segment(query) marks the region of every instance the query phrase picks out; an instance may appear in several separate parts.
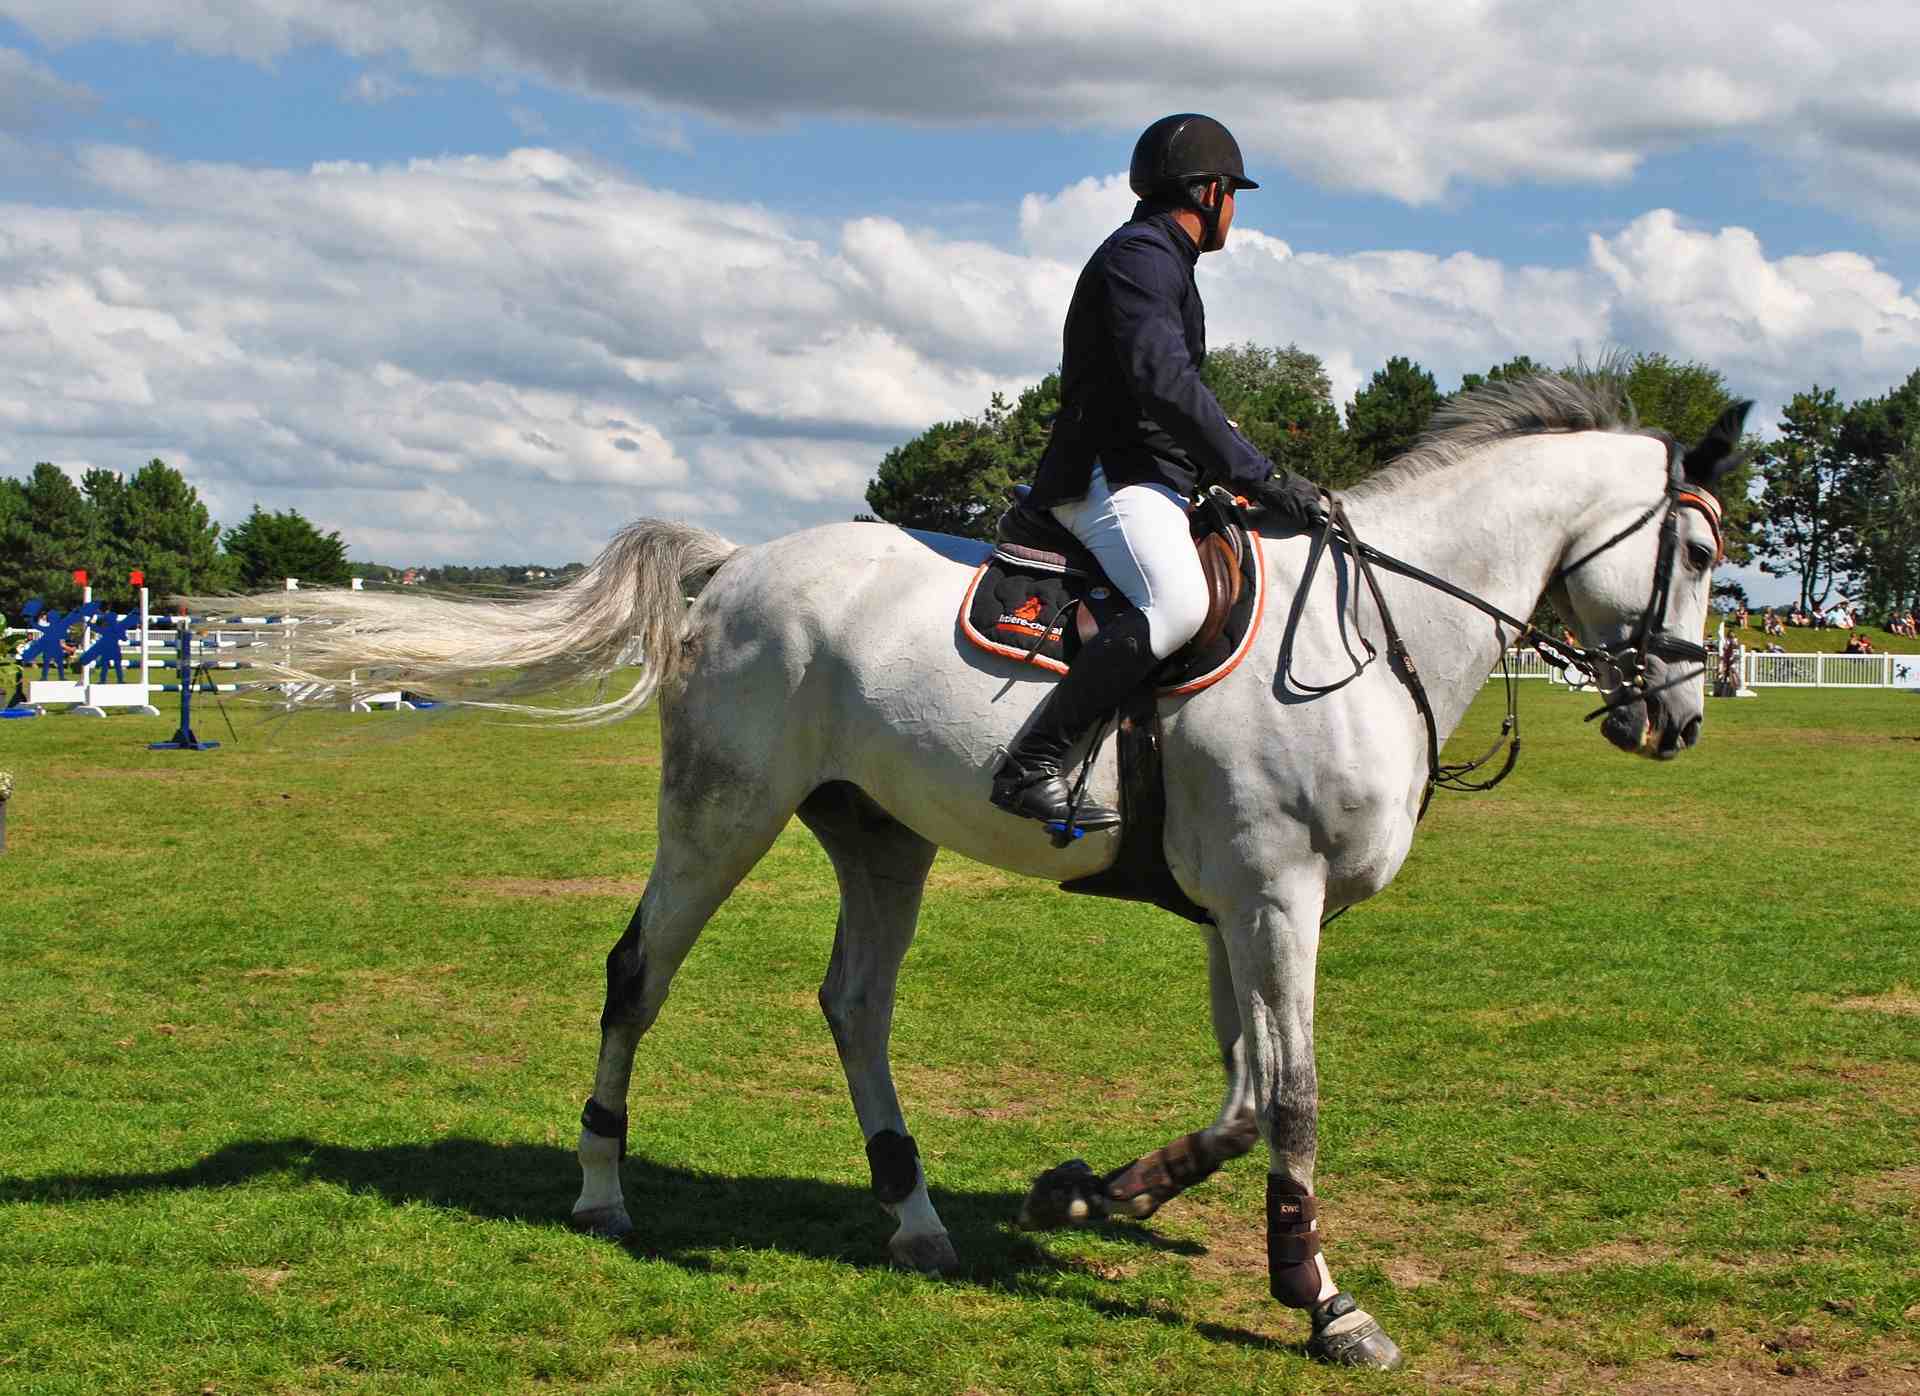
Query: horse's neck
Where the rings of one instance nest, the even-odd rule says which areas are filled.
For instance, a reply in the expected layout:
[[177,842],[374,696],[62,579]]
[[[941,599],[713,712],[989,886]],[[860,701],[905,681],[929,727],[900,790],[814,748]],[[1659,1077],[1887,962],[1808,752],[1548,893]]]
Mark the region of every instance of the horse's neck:
[[[1352,500],[1347,509],[1360,539],[1450,582],[1522,620],[1530,617],[1570,539],[1619,494],[1618,471],[1612,480],[1598,452],[1580,449],[1579,437],[1561,436],[1512,441],[1446,468],[1407,481],[1390,492]],[[1492,620],[1477,610],[1424,584],[1380,574],[1395,617],[1431,698],[1443,737],[1456,726],[1501,653]]]

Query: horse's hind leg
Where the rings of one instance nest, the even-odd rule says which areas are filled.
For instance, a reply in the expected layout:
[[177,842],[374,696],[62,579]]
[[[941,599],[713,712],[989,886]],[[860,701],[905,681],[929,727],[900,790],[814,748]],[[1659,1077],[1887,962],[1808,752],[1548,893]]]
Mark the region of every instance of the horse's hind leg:
[[1035,1229],[1047,1229],[1111,1215],[1147,1219],[1175,1197],[1208,1178],[1225,1163],[1246,1154],[1259,1139],[1252,1080],[1242,1039],[1241,1016],[1227,953],[1217,929],[1208,935],[1211,1017],[1226,1076],[1225,1096],[1215,1121],[1101,1177],[1077,1159],[1040,1175],[1021,1210],[1021,1225]]
[[578,1150],[584,1185],[571,1215],[574,1227],[617,1238],[633,1231],[620,1183],[619,1166],[626,1150],[628,1095],[633,1058],[640,1039],[657,1018],[674,975],[710,917],[776,838],[793,809],[758,782],[726,781],[696,789],[685,779],[676,780],[676,755],[670,747],[662,790],[659,849],[638,909],[606,960],[607,990],[601,1021],[602,1036],[593,1089],[582,1114]]
[[835,783],[817,790],[798,811],[833,860],[842,894],[833,952],[818,998],[838,1050],[866,1146],[875,1196],[899,1224],[888,1245],[895,1264],[926,1273],[953,1273],[959,1264],[945,1228],[931,1202],[915,1145],[905,1123],[890,1070],[888,1047],[898,972],[914,933],[924,884],[936,847],[893,819],[854,787]]

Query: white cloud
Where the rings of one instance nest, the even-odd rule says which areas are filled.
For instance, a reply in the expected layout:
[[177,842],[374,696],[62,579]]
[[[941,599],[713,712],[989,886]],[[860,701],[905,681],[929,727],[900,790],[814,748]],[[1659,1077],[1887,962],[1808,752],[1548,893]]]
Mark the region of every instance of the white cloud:
[[97,104],[96,96],[85,86],[68,82],[17,50],[0,47],[0,133],[32,131],[44,125],[52,113],[88,111]]
[[1738,139],[1787,157],[1805,193],[1910,229],[1920,180],[1920,100],[1908,59],[1920,37],[1920,8],[1838,0],[1812,15],[1796,0],[1674,5],[1668,0],[1621,0],[1605,8],[1476,0],[1442,6],[1397,0],[1220,0],[1194,21],[1170,21],[1165,5],[1144,0],[1047,0],[954,6],[941,0],[799,0],[745,10],[733,0],[613,7],[600,0],[418,0],[403,7],[364,0],[151,0],[0,0],[0,12],[51,43],[102,37],[169,41],[206,53],[264,62],[303,43],[325,43],[362,58],[402,53],[422,72],[522,76],[639,105],[648,138],[683,141],[671,113],[697,111],[744,123],[808,116],[1092,127],[1128,136],[1154,115],[1201,101],[1235,126],[1259,166],[1424,204],[1465,182],[1623,182],[1647,156],[1703,141]]
[[[17,469],[41,458],[130,469],[155,454],[186,466],[220,518],[233,523],[255,502],[298,509],[382,561],[584,557],[621,522],[647,512],[704,521],[748,542],[853,513],[883,452],[936,419],[978,413],[992,392],[1031,383],[1057,362],[1061,319],[1082,258],[1128,207],[1115,176],[1023,200],[1018,251],[947,239],[887,218],[854,216],[822,238],[763,207],[687,199],[549,150],[289,172],[170,162],[121,147],[90,147],[75,157],[101,208],[0,205],[0,457]],[[1920,363],[1920,305],[1908,288],[1855,252],[1774,257],[1745,229],[1697,229],[1662,209],[1582,245],[1574,266],[1522,267],[1467,253],[1318,254],[1245,225],[1199,268],[1213,342],[1297,343],[1323,357],[1343,401],[1391,354],[1409,354],[1447,385],[1521,351],[1552,362],[1617,344],[1706,360],[1767,413],[1816,379],[1852,397],[1885,390]]]
[[365,105],[379,105],[403,96],[415,95],[417,89],[386,73],[368,72],[359,75],[344,91],[342,95],[345,100]]

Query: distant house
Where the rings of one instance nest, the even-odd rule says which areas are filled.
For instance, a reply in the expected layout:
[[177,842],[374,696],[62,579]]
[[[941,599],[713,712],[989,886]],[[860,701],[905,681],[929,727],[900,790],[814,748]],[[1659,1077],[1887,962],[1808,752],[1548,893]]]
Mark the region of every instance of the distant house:
[[399,584],[403,586],[415,586],[423,583],[424,578],[422,569],[409,567],[400,575]]
[[546,569],[534,568],[528,568],[525,572],[525,578],[530,581],[537,580],[545,580],[550,574]]

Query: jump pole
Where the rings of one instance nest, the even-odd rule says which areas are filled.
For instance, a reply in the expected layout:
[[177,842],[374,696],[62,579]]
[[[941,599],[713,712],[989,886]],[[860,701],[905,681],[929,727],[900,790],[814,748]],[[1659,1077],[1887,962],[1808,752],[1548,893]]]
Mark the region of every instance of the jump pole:
[[180,718],[179,729],[170,741],[149,744],[149,750],[188,750],[201,751],[219,748],[218,741],[200,741],[193,732],[190,723],[190,707],[193,684],[192,645],[192,629],[189,617],[181,617],[182,623],[175,627],[178,647],[177,656],[178,671],[180,678]]

